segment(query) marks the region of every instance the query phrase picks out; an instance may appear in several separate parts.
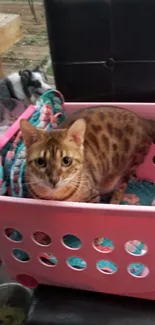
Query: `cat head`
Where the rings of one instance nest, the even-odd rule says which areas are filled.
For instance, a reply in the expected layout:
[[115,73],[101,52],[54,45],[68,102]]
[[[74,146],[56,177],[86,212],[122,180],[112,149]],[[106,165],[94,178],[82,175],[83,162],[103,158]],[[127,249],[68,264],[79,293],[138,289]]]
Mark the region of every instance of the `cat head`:
[[58,191],[65,188],[67,186],[75,187],[79,179],[79,176],[83,166],[84,156],[84,146],[83,146],[86,127],[86,123],[84,119],[78,119],[67,129],[54,129],[50,131],[46,131],[40,130],[31,125],[27,120],[21,120],[20,126],[22,133],[24,144],[25,142],[27,156],[26,171],[27,178],[28,178],[30,187],[35,191],[37,191],[37,185],[41,189],[45,188],[51,191]]

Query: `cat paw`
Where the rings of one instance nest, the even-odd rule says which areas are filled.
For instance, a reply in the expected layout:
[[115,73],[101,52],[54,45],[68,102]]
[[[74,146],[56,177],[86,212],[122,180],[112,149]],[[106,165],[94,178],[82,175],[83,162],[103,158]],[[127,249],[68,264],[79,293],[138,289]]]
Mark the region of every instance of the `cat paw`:
[[110,201],[110,204],[120,204],[120,203],[122,200],[124,196],[125,191],[127,187],[128,183],[123,183],[119,188],[115,190]]
[[90,203],[100,203],[100,196],[99,196],[92,198],[90,201]]

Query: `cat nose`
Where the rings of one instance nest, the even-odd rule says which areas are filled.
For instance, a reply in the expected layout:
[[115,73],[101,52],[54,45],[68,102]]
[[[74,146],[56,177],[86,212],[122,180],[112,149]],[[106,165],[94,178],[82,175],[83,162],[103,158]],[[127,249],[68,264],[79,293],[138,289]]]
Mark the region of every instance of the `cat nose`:
[[53,187],[57,187],[56,186],[60,179],[60,171],[55,171],[53,170],[51,174],[50,172],[49,179],[49,180]]
[[55,189],[57,182],[58,184],[58,179],[54,179],[53,182],[53,186]]
[[52,182],[53,187],[56,187],[57,183],[59,182],[60,178],[61,177],[57,176],[55,178],[54,176],[51,180],[51,184]]

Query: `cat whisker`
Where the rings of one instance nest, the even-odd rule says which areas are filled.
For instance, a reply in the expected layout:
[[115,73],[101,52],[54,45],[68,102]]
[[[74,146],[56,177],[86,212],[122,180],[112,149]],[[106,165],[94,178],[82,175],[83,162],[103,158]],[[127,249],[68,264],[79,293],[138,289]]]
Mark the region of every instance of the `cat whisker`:
[[79,183],[82,185],[85,185],[87,182],[83,180],[78,179],[75,181],[71,181],[69,184],[69,186],[73,189],[78,189]]
[[26,185],[38,185],[39,183],[39,181],[27,181],[25,182],[24,180],[23,184]]
[[32,185],[39,185],[35,182],[24,182],[23,185],[27,186]]
[[[82,184],[87,183],[87,180],[85,179],[81,179],[81,176],[77,176],[76,179],[75,183],[76,181],[76,183],[79,182]],[[74,180],[73,181],[74,183]]]

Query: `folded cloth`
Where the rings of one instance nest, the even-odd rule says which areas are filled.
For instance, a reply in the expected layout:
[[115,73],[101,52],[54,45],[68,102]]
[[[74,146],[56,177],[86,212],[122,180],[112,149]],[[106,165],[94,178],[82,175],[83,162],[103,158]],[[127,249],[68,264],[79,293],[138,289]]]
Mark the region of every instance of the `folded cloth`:
[[123,205],[136,205],[149,206],[154,205],[155,193],[155,186],[152,182],[145,180],[141,180],[133,179],[128,182],[128,186],[125,192],[124,197],[120,204]]

